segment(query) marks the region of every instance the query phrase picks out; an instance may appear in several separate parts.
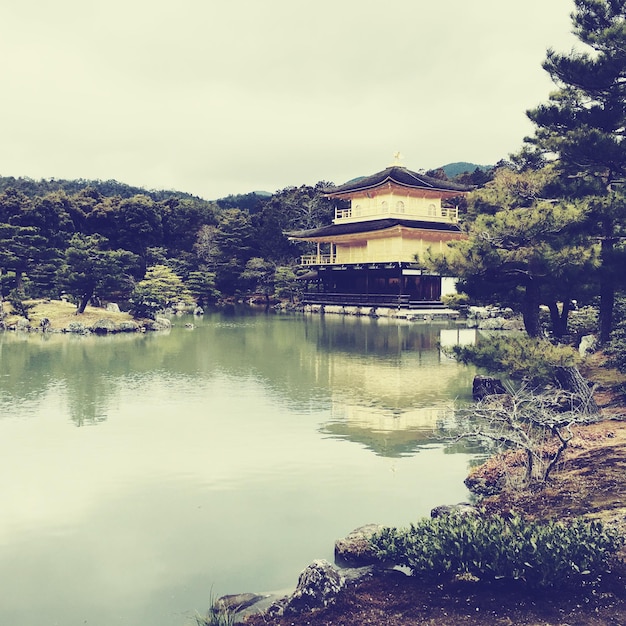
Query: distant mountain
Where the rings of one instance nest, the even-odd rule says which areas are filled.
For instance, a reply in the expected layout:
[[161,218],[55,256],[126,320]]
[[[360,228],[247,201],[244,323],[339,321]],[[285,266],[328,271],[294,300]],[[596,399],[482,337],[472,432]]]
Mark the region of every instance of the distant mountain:
[[442,166],[441,167],[449,179],[451,179],[461,174],[474,172],[477,168],[484,171],[491,169],[494,166],[486,165],[479,165],[467,162],[455,162]]

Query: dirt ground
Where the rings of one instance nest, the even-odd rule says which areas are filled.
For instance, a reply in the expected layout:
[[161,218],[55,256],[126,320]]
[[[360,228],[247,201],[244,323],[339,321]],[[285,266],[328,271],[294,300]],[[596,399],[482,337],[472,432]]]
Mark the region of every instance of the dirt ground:
[[[359,626],[406,626],[417,625],[440,626],[584,626],[616,626],[626,624],[626,551],[612,573],[604,578],[599,586],[541,593],[528,591],[522,584],[505,583],[495,584],[449,580],[427,583],[396,571],[376,573],[346,587],[333,606],[297,616],[270,617],[262,614],[249,617],[246,623],[250,626]],[[542,519],[562,519],[580,515],[619,527],[626,532],[626,421],[622,421],[626,412],[623,396],[615,392],[617,380],[606,381],[606,371],[595,375],[601,378],[595,396],[607,420],[600,423],[576,429],[575,436],[558,469],[544,488],[527,491],[508,490],[500,495],[487,497],[483,502],[489,509],[505,511],[513,509],[530,517]],[[593,382],[595,369],[584,373]]]

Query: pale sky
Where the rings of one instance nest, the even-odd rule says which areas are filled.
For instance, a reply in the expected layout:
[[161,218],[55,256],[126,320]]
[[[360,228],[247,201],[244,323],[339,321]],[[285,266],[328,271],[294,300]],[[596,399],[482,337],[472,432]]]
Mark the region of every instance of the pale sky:
[[457,160],[490,165],[518,150],[533,129],[524,112],[546,100],[553,86],[541,64],[549,47],[566,53],[577,43],[571,32],[572,0],[140,0],[31,0],[1,3],[0,14],[0,113],[3,127],[0,142],[0,176],[115,180],[148,189],[177,189],[209,199],[258,190],[273,192],[286,187],[328,181],[337,184],[384,169],[398,150],[409,169],[431,169]]

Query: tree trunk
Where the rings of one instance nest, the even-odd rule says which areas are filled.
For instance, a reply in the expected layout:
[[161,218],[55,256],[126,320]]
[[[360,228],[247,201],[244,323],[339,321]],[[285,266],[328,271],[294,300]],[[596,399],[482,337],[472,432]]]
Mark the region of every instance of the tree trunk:
[[583,377],[577,367],[557,366],[555,374],[557,380],[562,389],[571,393],[580,400],[577,404],[577,408],[587,415],[597,415],[600,411],[593,397],[592,391],[587,382]]
[[525,289],[525,296],[523,306],[523,318],[525,330],[530,337],[539,337],[542,335],[539,318],[539,284],[530,277]]
[[605,275],[601,281],[600,292],[600,301],[599,324],[600,327],[599,340],[602,345],[609,341],[613,323],[613,313],[615,294],[614,282],[612,276]]
[[600,279],[599,340],[600,344],[608,343],[613,323],[613,312],[615,296],[614,261],[614,230],[612,221],[608,220],[603,225],[604,234],[601,244],[601,257],[602,265]]
[[77,315],[82,314],[83,314],[92,296],[93,292],[89,292],[82,295],[81,298],[79,305],[76,312]]
[[563,303],[561,312],[559,312],[558,303],[554,301],[549,303],[548,306],[550,313],[552,328],[555,337],[562,337],[567,333],[568,317],[570,309],[570,301],[566,299]]

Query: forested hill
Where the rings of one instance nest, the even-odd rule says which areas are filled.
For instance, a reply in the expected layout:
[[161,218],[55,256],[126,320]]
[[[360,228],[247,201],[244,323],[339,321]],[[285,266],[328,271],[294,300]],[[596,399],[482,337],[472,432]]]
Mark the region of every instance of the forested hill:
[[113,180],[92,180],[84,179],[68,180],[51,178],[37,180],[27,177],[8,177],[0,176],[0,193],[8,189],[14,189],[31,198],[44,195],[51,192],[63,191],[69,195],[74,195],[85,189],[95,190],[99,194],[106,197],[117,196],[124,199],[140,194],[147,196],[156,201],[168,200],[172,198],[189,199],[199,199],[198,197],[185,192],[170,190],[147,190],[143,188],[132,186]]

